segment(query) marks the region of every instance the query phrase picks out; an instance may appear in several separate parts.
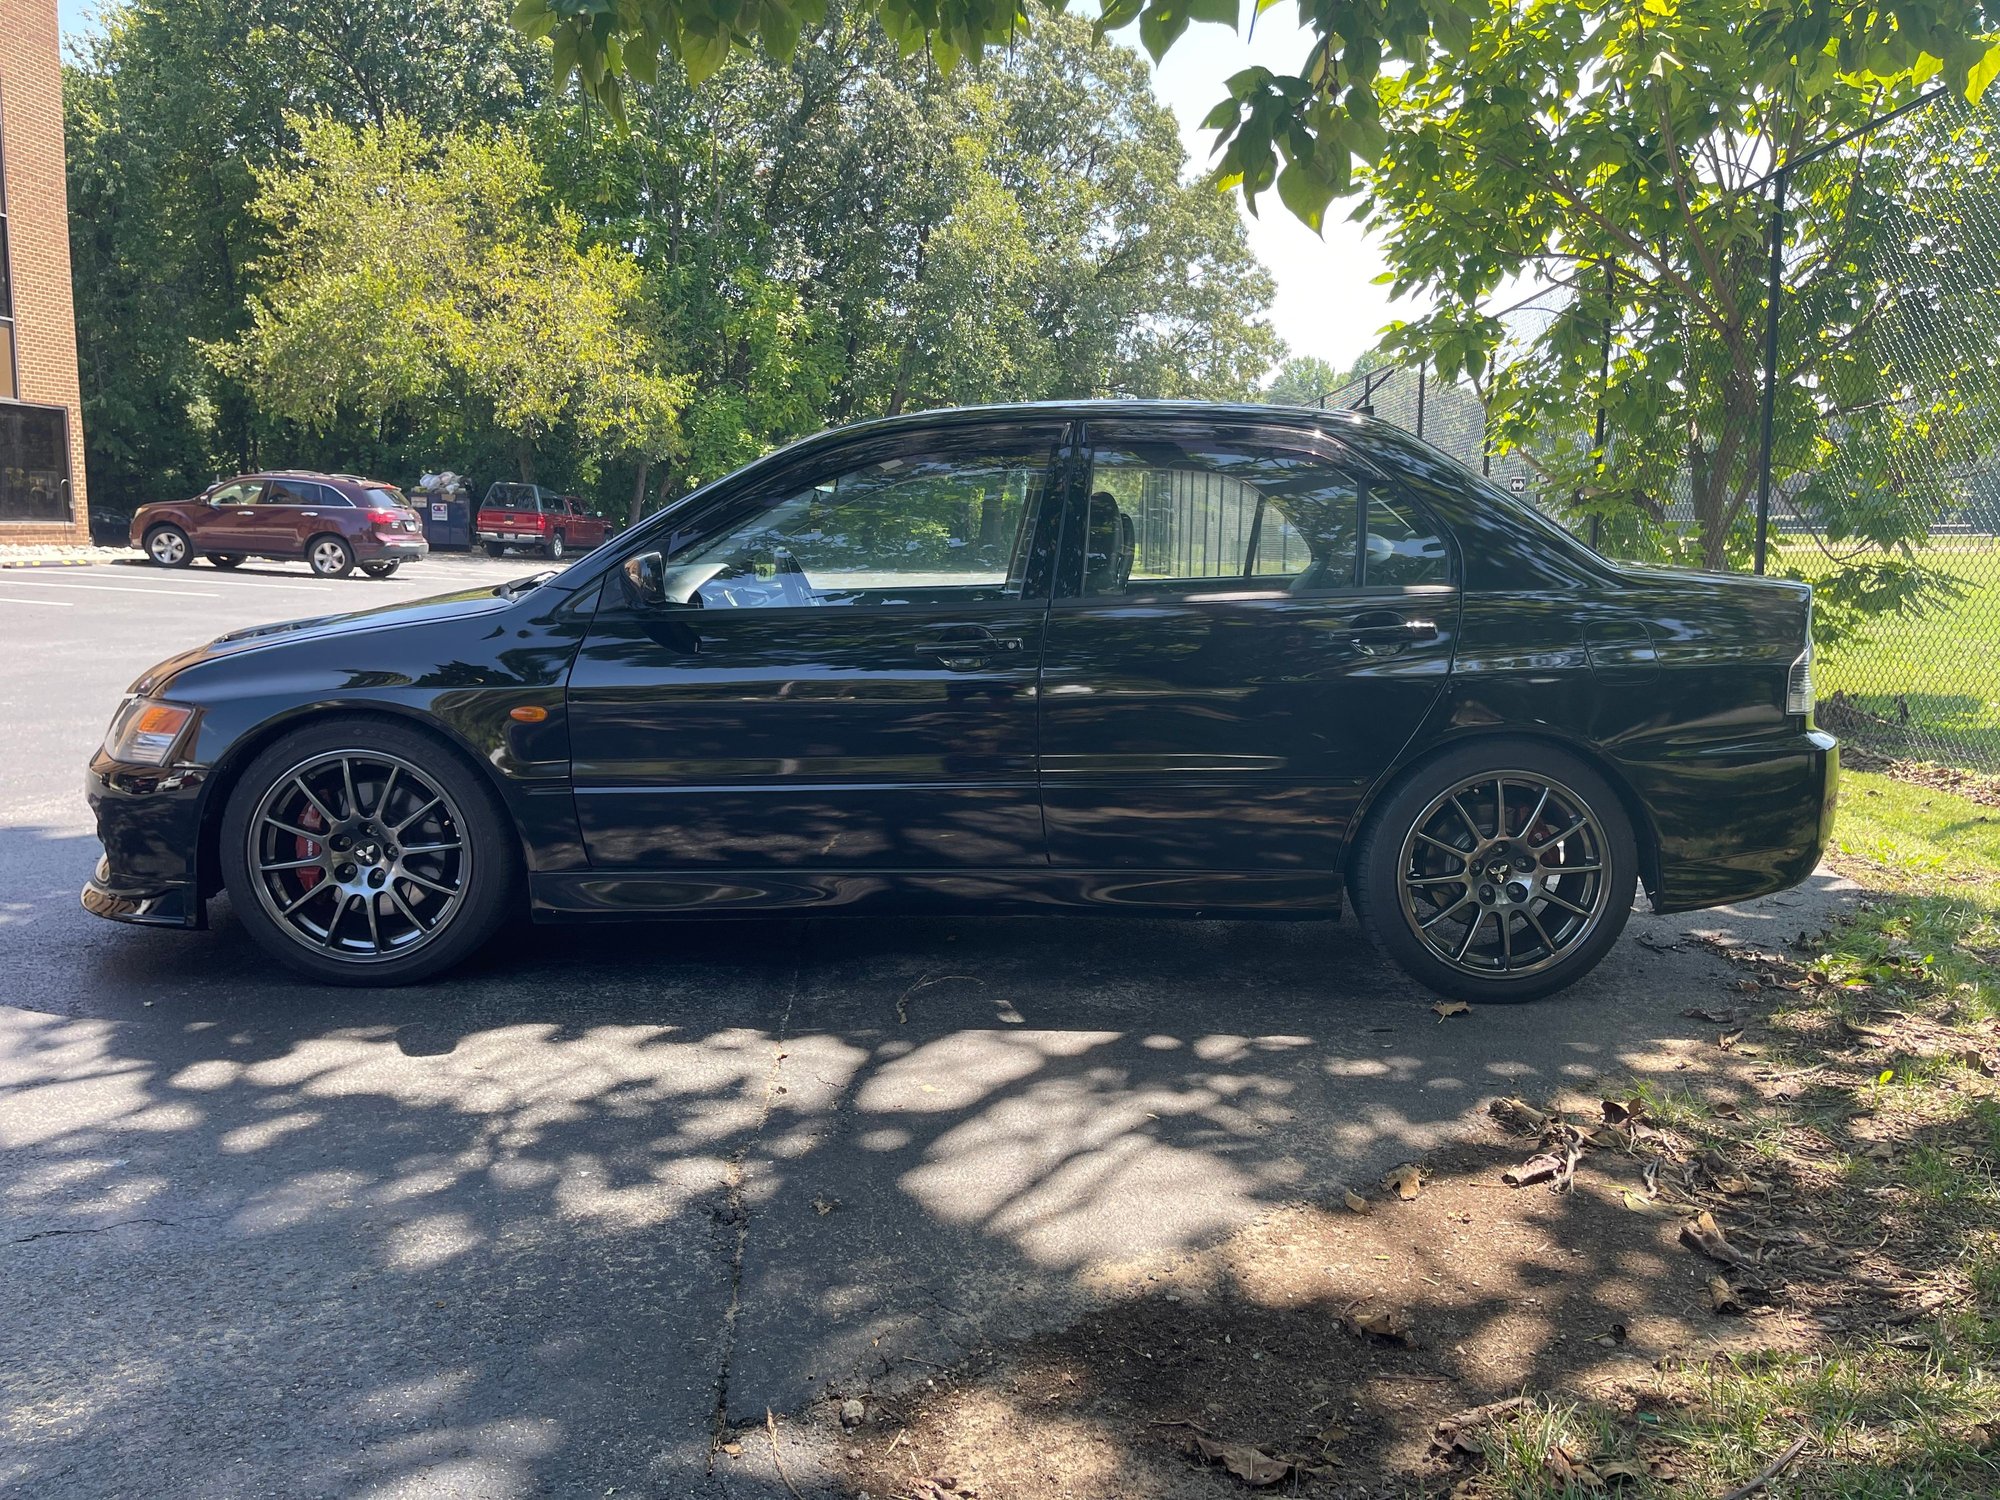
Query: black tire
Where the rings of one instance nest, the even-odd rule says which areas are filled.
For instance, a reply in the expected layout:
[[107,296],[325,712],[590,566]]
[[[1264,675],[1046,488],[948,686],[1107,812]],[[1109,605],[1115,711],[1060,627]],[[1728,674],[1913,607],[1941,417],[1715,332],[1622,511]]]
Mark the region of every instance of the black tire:
[[506,548],[504,544],[496,542],[487,542],[483,544],[486,555],[491,558],[499,558],[504,556]]
[[[1428,989],[1467,1002],[1506,1003],[1533,1000],[1562,989],[1595,969],[1622,932],[1632,909],[1638,871],[1635,839],[1624,803],[1602,776],[1577,757],[1540,742],[1499,737],[1463,744],[1406,772],[1371,812],[1349,865],[1349,888],[1360,924],[1381,952]],[[1573,815],[1582,819],[1565,837],[1552,837]],[[1465,947],[1456,957],[1439,949],[1456,946],[1462,932]]]
[[352,549],[344,539],[332,534],[323,534],[308,541],[304,550],[304,556],[313,574],[326,578],[340,578],[348,576],[356,566]]
[[371,578],[384,579],[394,576],[400,565],[400,560],[371,562],[362,564],[362,571]]
[[149,529],[144,538],[144,549],[149,559],[157,565],[170,568],[185,568],[191,564],[194,554],[191,543],[185,531],[176,525],[166,524]]
[[206,561],[216,568],[228,570],[239,566],[247,559],[245,554],[210,553],[204,555]]
[[[234,910],[253,940],[279,963],[308,978],[334,985],[385,986],[417,982],[456,965],[485,943],[521,902],[522,861],[516,831],[488,781],[451,749],[419,730],[369,719],[329,718],[293,731],[258,755],[235,782],[224,811],[220,833],[222,872]],[[263,890],[251,868],[269,824],[258,810],[296,785],[294,774],[332,757],[351,758],[359,768],[355,808],[342,808],[339,778],[321,781],[327,811],[381,818],[379,827],[364,829],[392,855],[410,825],[391,822],[435,788],[444,806],[415,824],[419,837],[440,837],[424,830],[446,823],[465,848],[461,882],[432,930],[412,920],[410,928],[425,935],[400,953],[335,952],[333,941],[340,931],[362,935],[361,925],[345,926],[358,911],[369,931],[393,932],[396,903],[405,891],[415,903],[431,899],[401,873],[417,854],[405,848],[386,882],[369,885],[366,871],[356,888],[368,891],[365,904],[350,907],[359,897],[341,894],[341,880],[354,864],[338,864],[331,837],[320,856],[330,863],[317,878],[340,904],[325,941],[316,945],[276,910],[305,878],[295,871],[265,874]],[[390,762],[401,762],[392,793],[383,783]],[[328,910],[325,899],[299,912]],[[379,768],[371,785],[366,767]],[[371,814],[370,797],[381,793]]]
[[552,561],[560,560],[565,554],[566,546],[566,538],[560,533],[555,533],[543,549],[545,556]]

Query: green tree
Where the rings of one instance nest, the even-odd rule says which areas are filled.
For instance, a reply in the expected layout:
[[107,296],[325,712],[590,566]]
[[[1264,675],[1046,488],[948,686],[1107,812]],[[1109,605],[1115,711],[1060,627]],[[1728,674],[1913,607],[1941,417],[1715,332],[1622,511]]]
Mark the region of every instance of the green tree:
[[[254,171],[292,147],[286,110],[322,111],[357,124],[399,113],[428,125],[501,121],[533,102],[547,73],[545,55],[513,31],[501,0],[351,0],[337,7],[292,0],[130,0],[102,12],[100,29],[83,42],[64,79],[72,249],[89,477],[93,500],[114,506],[188,492],[222,469],[251,467],[272,433],[253,394],[219,378],[198,347],[243,327],[248,263],[260,253],[259,231],[246,210],[256,190]],[[341,463],[361,465],[371,456],[356,436],[340,448]]]
[[[1588,88],[1600,62],[1615,70],[1634,42],[1668,32],[1685,39],[1718,20],[1747,53],[1746,76],[1776,89],[1775,70],[1875,79],[1892,86],[1942,72],[1952,86],[1976,95],[2000,68],[1987,0],[1832,0],[1776,6],[1738,2],[1718,8],[1651,0],[1633,9],[1481,4],[1479,0],[1299,0],[1299,16],[1316,37],[1297,74],[1255,67],[1236,74],[1207,123],[1220,132],[1221,172],[1253,199],[1274,183],[1287,207],[1316,228],[1329,202],[1351,189],[1353,163],[1376,161],[1387,141],[1380,94],[1403,79],[1454,80],[1489,63],[1496,49],[1495,21],[1519,20],[1558,44],[1547,57],[1517,59]],[[519,0],[513,17],[528,35],[551,38],[557,77],[575,73],[615,114],[624,114],[627,78],[648,84],[660,74],[662,56],[678,58],[696,82],[714,73],[738,45],[753,45],[785,61],[825,13],[824,0],[714,0],[696,7],[676,0]],[[866,8],[907,55],[923,51],[942,69],[1003,45],[1010,48],[1061,8],[1061,0],[866,0]],[[1106,32],[1137,24],[1140,42],[1157,61],[1196,21],[1237,25],[1242,0],[1105,0],[1097,26]],[[1507,96],[1532,94],[1544,75],[1528,72],[1500,81]],[[1513,51],[1512,26],[1502,26],[1503,49]],[[1253,17],[1274,0],[1253,0]]]
[[1260,400],[1274,404],[1316,406],[1322,397],[1339,389],[1346,381],[1347,375],[1331,362],[1315,356],[1295,355],[1285,360],[1259,394]]
[[441,397],[509,440],[524,480],[537,478],[537,450],[560,426],[655,459],[672,450],[687,381],[660,375],[639,309],[641,270],[631,256],[609,244],[579,245],[580,223],[567,209],[549,203],[541,169],[519,137],[500,130],[427,139],[413,122],[392,114],[383,125],[356,128],[328,119],[294,121],[301,148],[296,162],[262,169],[253,209],[271,248],[255,265],[249,327],[238,338],[209,347],[217,367],[258,392],[272,413],[312,428],[382,416]]

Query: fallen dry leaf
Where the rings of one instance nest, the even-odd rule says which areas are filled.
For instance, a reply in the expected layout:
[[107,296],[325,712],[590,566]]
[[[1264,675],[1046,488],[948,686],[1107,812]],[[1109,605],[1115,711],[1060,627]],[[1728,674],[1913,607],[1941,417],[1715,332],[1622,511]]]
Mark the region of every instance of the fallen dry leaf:
[[1446,1018],[1470,1013],[1470,1005],[1462,1001],[1439,1001],[1429,1008],[1439,1017],[1438,1024],[1442,1024]]
[[1643,1097],[1635,1096],[1625,1101],[1607,1099],[1601,1101],[1601,1112],[1605,1123],[1613,1125],[1622,1125],[1647,1113]]
[[1746,1310],[1736,1290],[1720,1275],[1709,1277],[1707,1288],[1712,1310],[1719,1314],[1740,1313]]
[[1731,1102],[1726,1101],[1713,1105],[1713,1112],[1720,1118],[1733,1121],[1740,1121],[1743,1117],[1738,1106]]
[[1743,1034],[1742,1027],[1720,1034],[1717,1039],[1718,1047],[1726,1051],[1734,1049]]
[[1195,1441],[1202,1456],[1211,1462],[1217,1462],[1251,1487],[1265,1487],[1279,1483],[1291,1475],[1294,1465],[1288,1461],[1274,1458],[1247,1444],[1223,1442],[1197,1434]]
[[1371,1307],[1356,1303],[1341,1313],[1342,1323],[1351,1333],[1397,1340],[1411,1348],[1417,1348],[1417,1343],[1407,1310],[1400,1308]]
[[1724,1264],[1736,1266],[1751,1266],[1755,1263],[1730,1243],[1710,1212],[1703,1210],[1689,1223],[1682,1226],[1679,1236],[1682,1242],[1712,1259]]
[[1416,1199],[1422,1190],[1423,1172],[1419,1165],[1406,1163],[1395,1168],[1382,1179],[1383,1189],[1394,1191],[1399,1198],[1406,1201]]
[[822,1196],[812,1199],[812,1206],[816,1213],[823,1216],[834,1212],[839,1206],[838,1200]]
[[1607,1483],[1634,1481],[1650,1477],[1649,1470],[1628,1459],[1610,1459],[1599,1461],[1596,1465],[1598,1476]]
[[1681,1012],[1682,1016],[1703,1021],[1715,1025],[1730,1025],[1742,1018],[1743,1011],[1733,1007],[1726,1008],[1694,1007]]
[[1367,1199],[1350,1189],[1345,1189],[1344,1194],[1345,1206],[1354,1213],[1361,1214],[1368,1214],[1371,1210],[1371,1206]]

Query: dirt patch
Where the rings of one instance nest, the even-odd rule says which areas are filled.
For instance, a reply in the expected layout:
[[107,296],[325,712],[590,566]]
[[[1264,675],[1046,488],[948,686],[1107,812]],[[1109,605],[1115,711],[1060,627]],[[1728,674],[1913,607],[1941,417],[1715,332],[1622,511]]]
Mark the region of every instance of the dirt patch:
[[[1686,1434],[1711,1370],[1808,1357],[1845,1338],[1886,1347],[1967,1296],[1965,1247],[1982,1233],[1983,1201],[1943,1202],[1924,1176],[1967,1171],[1991,1144],[1989,1115],[1967,1114],[1965,1094],[1990,1095],[1998,1041],[1925,1015],[1892,985],[1857,986],[1787,955],[1735,950],[1739,977],[1688,1013],[1716,1030],[1660,1059],[1657,1073],[1547,1100],[1500,1100],[1469,1141],[1323,1203],[1299,1203],[1168,1269],[1139,1273],[1103,1307],[1061,1330],[975,1355],[960,1368],[889,1395],[864,1394],[833,1439],[847,1493],[921,1500],[1209,1496],[1254,1490],[1328,1496],[1552,1493],[1635,1484],[1645,1493],[1742,1472],[1743,1443],[1706,1455]],[[1951,1071],[1953,1104],[1926,1116],[1910,1097],[1884,1100],[1885,1080],[1913,1068]],[[1531,1468],[1525,1491],[1504,1475]]]

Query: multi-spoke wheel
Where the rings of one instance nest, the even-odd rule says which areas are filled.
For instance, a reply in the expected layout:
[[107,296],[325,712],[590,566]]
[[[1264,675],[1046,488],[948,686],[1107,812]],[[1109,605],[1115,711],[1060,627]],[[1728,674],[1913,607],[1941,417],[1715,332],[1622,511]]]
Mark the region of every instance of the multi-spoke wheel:
[[355,561],[352,549],[338,536],[326,535],[312,539],[306,550],[306,559],[313,573],[321,577],[334,578],[343,577],[353,570]]
[[144,539],[145,551],[154,563],[163,567],[180,568],[188,566],[193,559],[193,549],[187,534],[178,526],[162,525],[147,533]]
[[1531,999],[1571,983],[1595,966],[1625,925],[1635,888],[1636,864],[1629,820],[1618,798],[1593,770],[1559,751],[1532,743],[1466,746],[1422,767],[1390,793],[1371,820],[1356,851],[1352,882],[1357,908],[1375,941],[1425,985],[1463,999]]
[[224,818],[225,880],[246,927],[277,957],[308,974],[347,983],[400,983],[445,968],[486,938],[502,915],[515,879],[515,862],[489,790],[456,757],[424,736],[392,725],[329,723],[287,737],[251,765],[236,788]]

